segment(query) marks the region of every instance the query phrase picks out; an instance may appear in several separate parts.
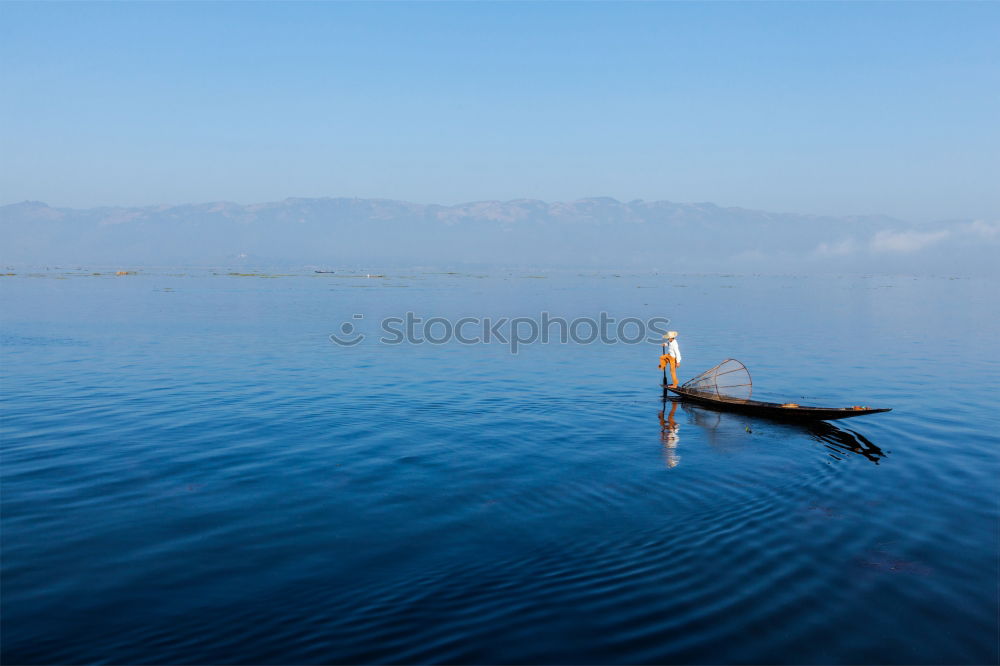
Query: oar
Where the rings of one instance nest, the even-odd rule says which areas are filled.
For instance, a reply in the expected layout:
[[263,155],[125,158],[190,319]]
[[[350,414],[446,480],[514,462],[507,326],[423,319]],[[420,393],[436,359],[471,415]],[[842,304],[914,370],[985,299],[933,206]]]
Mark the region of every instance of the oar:
[[[666,388],[668,384],[667,379],[667,364],[665,364],[663,370],[663,379],[664,395],[666,396],[668,392]],[[661,351],[661,355],[666,353],[666,343],[662,343]]]

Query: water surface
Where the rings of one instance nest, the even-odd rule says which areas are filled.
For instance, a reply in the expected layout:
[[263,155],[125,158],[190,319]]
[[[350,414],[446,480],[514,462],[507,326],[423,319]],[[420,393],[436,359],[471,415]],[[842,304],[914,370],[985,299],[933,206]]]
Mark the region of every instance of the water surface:
[[[146,270],[123,278],[92,270],[51,269],[2,277],[2,649],[5,663],[547,662],[992,663],[998,662],[998,526],[997,283],[984,280],[872,276],[797,277],[588,273],[391,273],[371,279],[310,273],[229,275],[227,271]],[[560,316],[669,317],[680,332],[686,378],[732,355],[745,362],[754,376],[755,396],[805,404],[890,406],[894,412],[807,428],[662,401],[652,345],[534,345],[513,356],[505,345],[332,345],[327,336],[348,320],[377,337],[378,318],[412,312],[427,316],[536,316],[544,310]]]

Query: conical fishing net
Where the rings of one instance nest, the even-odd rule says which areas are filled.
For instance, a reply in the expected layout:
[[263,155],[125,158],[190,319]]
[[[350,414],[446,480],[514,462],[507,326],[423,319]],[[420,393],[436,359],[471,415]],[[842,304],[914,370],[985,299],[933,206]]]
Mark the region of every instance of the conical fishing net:
[[746,400],[750,398],[752,393],[752,381],[749,373],[745,366],[739,361],[734,359],[729,359],[702,373],[683,384],[682,388],[704,394],[709,397],[718,399],[739,400]]

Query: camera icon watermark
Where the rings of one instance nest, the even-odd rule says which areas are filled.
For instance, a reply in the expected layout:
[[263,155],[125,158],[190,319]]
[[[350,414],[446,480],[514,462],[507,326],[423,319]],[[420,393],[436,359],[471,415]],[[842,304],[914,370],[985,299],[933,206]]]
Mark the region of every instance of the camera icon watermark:
[[[329,336],[331,341],[340,346],[351,347],[363,342],[366,337],[364,334],[357,331],[354,323],[348,321],[344,321],[339,328],[341,334],[333,333]],[[360,320],[364,318],[364,314],[354,314],[352,319],[356,320]]]

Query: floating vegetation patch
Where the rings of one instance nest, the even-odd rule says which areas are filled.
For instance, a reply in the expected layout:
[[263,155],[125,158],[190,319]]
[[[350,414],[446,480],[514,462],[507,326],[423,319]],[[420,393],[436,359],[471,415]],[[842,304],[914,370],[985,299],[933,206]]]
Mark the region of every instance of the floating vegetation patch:
[[86,346],[91,343],[82,340],[71,338],[63,338],[43,336],[29,336],[6,334],[0,334],[0,346],[23,346],[38,347],[61,346]]

